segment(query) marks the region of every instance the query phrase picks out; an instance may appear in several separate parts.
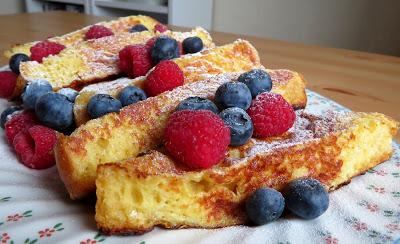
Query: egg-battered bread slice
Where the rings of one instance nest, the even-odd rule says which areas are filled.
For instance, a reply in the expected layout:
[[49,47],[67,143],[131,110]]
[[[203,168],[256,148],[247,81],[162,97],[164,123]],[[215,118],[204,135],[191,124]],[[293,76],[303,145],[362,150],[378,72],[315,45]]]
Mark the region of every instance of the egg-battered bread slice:
[[167,228],[215,228],[243,224],[248,221],[244,209],[244,200],[256,189],[262,187],[270,187],[280,190],[292,180],[303,177],[310,177],[320,180],[330,191],[350,182],[351,178],[360,174],[388,159],[392,153],[392,138],[397,132],[398,124],[393,120],[381,114],[348,112],[349,113],[332,113],[319,117],[304,113],[298,113],[293,128],[281,136],[263,140],[252,139],[246,145],[230,148],[227,157],[217,165],[209,169],[198,171],[192,171],[162,153],[154,151],[144,156],[129,159],[119,163],[111,163],[99,166],[96,182],[97,203],[95,216],[98,228],[103,232],[109,234],[140,234],[151,230],[156,226]]
[[[115,34],[129,32],[130,28],[137,24],[141,24],[147,27],[148,31],[154,31],[155,25],[160,23],[158,21],[148,16],[140,15],[131,15],[133,16],[122,17],[115,20],[96,23],[96,25],[104,26],[108,28]],[[70,33],[66,34],[62,36],[52,37],[48,38],[47,40],[61,44],[68,47],[69,46],[76,44],[85,40],[85,35],[88,30],[91,26],[88,26]],[[19,53],[30,55],[30,48],[39,42],[36,41],[23,44],[16,44],[11,47],[11,49],[4,52],[4,56],[7,58],[11,58],[12,55]]]
[[[155,148],[162,143],[163,134],[168,118],[182,100],[193,96],[206,97],[212,99],[218,87],[223,84],[229,81],[236,80],[245,70],[238,73],[226,73],[218,75],[210,76],[204,80],[187,84],[173,90],[131,105],[124,108],[118,113],[111,113],[97,119],[91,120],[77,129],[69,136],[59,135],[55,150],[56,163],[58,168],[59,173],[72,199],[82,198],[95,190],[95,185],[96,169],[98,165],[110,162],[122,160],[139,155]],[[290,93],[291,86],[290,81],[279,81],[280,89]]]
[[[210,75],[243,70],[249,70],[253,68],[261,68],[257,51],[249,42],[242,40],[238,40],[233,43],[205,50],[199,53],[186,55],[173,60],[180,67],[184,74],[185,78],[184,82],[185,84],[198,81],[204,78],[204,74]],[[118,99],[120,91],[127,86],[132,85],[142,88],[146,77],[139,77],[134,79],[123,78],[113,81],[97,83],[87,86],[81,90],[75,101],[74,108],[74,116],[76,125],[79,126],[85,123],[90,119],[87,113],[87,105],[91,97],[97,94],[108,94]],[[304,108],[306,104],[305,81],[299,73],[287,70],[268,70],[272,78],[273,82],[272,92],[280,93],[284,98],[296,108]]]
[[44,58],[42,63],[31,61],[21,63],[20,68],[20,75],[17,81],[17,85],[13,96],[19,95],[26,83],[33,80],[42,79],[47,80],[52,86],[55,91],[64,87],[69,87],[77,89],[89,84],[106,80],[108,78],[115,77],[121,73],[118,67],[118,54],[125,46],[133,44],[145,44],[147,40],[155,36],[168,36],[182,42],[185,38],[195,36],[201,38],[206,48],[214,47],[211,37],[207,31],[199,27],[189,32],[177,32],[167,31],[163,33],[146,31],[135,33],[122,33],[97,39],[89,40],[80,43],[66,48],[57,55],[51,56]]

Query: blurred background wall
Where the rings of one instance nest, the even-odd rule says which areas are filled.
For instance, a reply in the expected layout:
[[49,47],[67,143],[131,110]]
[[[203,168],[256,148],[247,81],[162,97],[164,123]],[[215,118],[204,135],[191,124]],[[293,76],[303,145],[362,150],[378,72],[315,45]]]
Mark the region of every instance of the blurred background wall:
[[[400,0],[168,0],[114,0],[100,1],[126,8],[121,10],[116,7],[96,7],[96,2],[101,0],[85,0],[85,2],[94,2],[89,6],[95,6],[92,10],[85,6],[79,6],[84,12],[99,15],[118,16],[141,13],[151,15],[166,23],[167,19],[171,24],[190,27],[197,25],[201,25],[211,30],[258,36],[295,42],[378,53],[400,56]],[[25,3],[48,3],[52,0],[0,0],[0,14],[18,13],[25,11]],[[36,7],[34,11],[41,9]],[[63,1],[57,0],[58,4]],[[154,6],[158,2],[159,6]]]
[[6,14],[19,13],[24,11],[25,10],[24,1],[22,0],[0,0],[0,14]]
[[283,40],[364,51],[400,56],[400,0],[246,0],[214,0],[213,29],[219,31],[239,33],[273,38]]

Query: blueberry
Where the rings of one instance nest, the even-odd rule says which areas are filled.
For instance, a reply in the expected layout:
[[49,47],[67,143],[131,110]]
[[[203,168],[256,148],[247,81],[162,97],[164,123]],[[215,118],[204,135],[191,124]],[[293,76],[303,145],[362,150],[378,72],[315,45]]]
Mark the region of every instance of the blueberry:
[[21,62],[25,62],[30,60],[29,56],[25,55],[27,54],[18,53],[16,54],[15,54],[10,58],[9,65],[10,68],[14,73],[19,74],[20,72],[19,67]]
[[209,110],[213,112],[214,113],[218,114],[218,112],[219,112],[217,107],[213,102],[208,99],[199,97],[190,97],[180,102],[176,109],[176,111],[185,110]]
[[191,53],[196,53],[202,50],[203,48],[203,42],[201,38],[194,36],[196,37],[189,37],[185,39],[184,40],[182,43],[182,48],[183,46],[184,53],[188,54]]
[[162,37],[157,38],[151,50],[151,57],[153,64],[156,64],[163,60],[167,60],[180,57],[179,52],[178,42],[175,40],[171,38],[162,36]]
[[230,129],[231,138],[230,145],[233,146],[239,146],[245,144],[251,137],[253,133],[253,125],[250,117],[243,109],[235,107],[231,107],[233,108],[228,108],[222,111],[219,115],[225,123]]
[[107,94],[96,94],[90,99],[88,104],[87,107],[90,118],[93,119],[98,118],[106,114],[113,112],[117,112],[121,109],[122,105],[120,101],[114,98]]
[[48,81],[44,80],[36,80],[31,82],[26,86],[24,91],[22,95],[22,100],[25,107],[30,109],[34,109],[37,99],[43,95],[52,91],[52,87]]
[[264,92],[269,92],[272,88],[272,82],[271,78],[269,74],[263,70],[259,69],[254,69],[252,70],[244,73],[239,76],[238,81],[244,83],[249,89],[251,93],[253,98],[254,98],[258,95]]
[[45,125],[59,131],[63,130],[69,127],[73,124],[73,117],[74,119],[73,110],[73,104],[68,100],[66,96],[58,93],[50,92],[52,93],[47,93],[43,95],[37,100],[35,108],[36,115],[39,120]]
[[133,86],[129,86],[127,87],[126,87],[120,92],[119,99],[122,105],[123,106],[127,106],[146,99],[147,97],[146,93],[141,89],[137,87]]
[[136,24],[138,25],[135,25],[132,27],[131,28],[129,31],[131,33],[141,32],[144,31],[148,31],[148,28],[141,24]]
[[79,93],[75,90],[71,88],[63,88],[58,91],[58,93],[59,93],[66,96],[69,101],[73,103],[75,102],[75,100]]
[[307,178],[304,179],[298,179],[291,182],[286,186],[284,190],[284,194],[287,206],[290,211],[296,215],[304,219],[314,219],[318,217],[324,213],[328,209],[329,203],[329,198],[328,193],[323,186],[318,180]]
[[251,93],[248,87],[244,84],[240,82],[227,82],[220,86],[217,90],[215,96],[215,101],[217,105],[220,109],[223,109],[231,107],[237,107],[241,108],[245,110],[249,108],[251,103],[252,99]]
[[258,225],[263,225],[278,219],[281,215],[284,209],[285,204],[285,200],[280,192],[276,191],[275,189],[269,188],[260,188],[255,191],[247,200],[245,204],[246,212],[249,219],[253,222]]
[[8,116],[14,113],[15,112],[22,110],[22,107],[18,106],[11,106],[4,110],[1,114],[1,120],[0,122],[1,128],[5,129],[3,128],[5,128],[5,124],[7,121],[8,120]]

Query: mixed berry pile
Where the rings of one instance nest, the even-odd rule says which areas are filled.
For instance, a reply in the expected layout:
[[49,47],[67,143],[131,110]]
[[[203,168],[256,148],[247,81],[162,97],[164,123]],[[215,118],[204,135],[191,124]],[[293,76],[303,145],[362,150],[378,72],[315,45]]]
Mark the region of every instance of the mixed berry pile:
[[[262,138],[281,135],[291,128],[295,120],[295,113],[292,107],[281,95],[269,92],[272,88],[272,81],[268,73],[260,69],[255,69],[240,75],[237,81],[233,81],[222,84],[215,92],[214,101],[200,97],[190,97],[180,102],[167,124],[165,138],[167,151],[181,162],[192,168],[208,168],[220,162],[226,155],[229,146],[240,146],[245,144],[253,137]],[[225,127],[230,133],[220,133]]]
[[[1,115],[1,126],[5,131],[7,142],[14,148],[17,155],[21,162],[29,168],[38,169],[47,169],[55,164],[53,149],[56,142],[56,132],[54,129],[61,131],[72,125],[72,108],[72,104],[64,94],[69,94],[70,98],[77,95],[77,92],[71,89],[74,95],[70,91],[66,93],[62,90],[55,94],[50,84],[47,81],[41,80],[29,83],[25,88],[21,97],[22,105],[18,105],[12,106],[3,111]],[[30,49],[31,54],[30,57],[24,54],[16,54],[11,57],[9,64],[11,71],[6,71],[0,72],[0,98],[12,99],[18,79],[20,63],[32,60],[41,63],[46,56],[59,54],[66,46],[45,40],[34,45]],[[68,107],[71,110],[68,114]],[[58,104],[58,100],[63,101]],[[53,108],[58,105],[58,109]]]
[[[150,38],[144,45],[139,44],[135,45],[129,45],[123,48],[119,53],[119,57],[118,66],[122,73],[131,78],[147,75],[143,87],[129,86],[125,87],[119,94],[117,99],[107,94],[98,94],[92,97],[89,102],[87,108],[88,114],[91,119],[95,119],[111,112],[118,112],[122,107],[127,106],[146,99],[147,97],[156,96],[164,92],[169,91],[184,84],[184,76],[182,71],[178,65],[170,60],[182,56],[181,46],[178,41],[172,38],[164,36]],[[203,43],[201,39],[197,37],[195,38],[186,38],[184,41],[189,53],[198,52],[203,49]]]

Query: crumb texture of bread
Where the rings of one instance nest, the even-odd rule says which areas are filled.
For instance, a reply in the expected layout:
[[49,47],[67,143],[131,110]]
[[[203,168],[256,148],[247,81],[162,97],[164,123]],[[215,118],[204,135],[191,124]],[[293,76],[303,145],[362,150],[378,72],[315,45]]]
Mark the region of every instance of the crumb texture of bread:
[[118,54],[125,46],[133,44],[144,44],[148,40],[154,36],[167,35],[179,41],[183,41],[186,37],[196,36],[201,37],[206,48],[214,47],[211,37],[208,32],[198,26],[197,28],[189,32],[177,32],[167,31],[163,33],[154,33],[149,31],[145,31],[137,33],[122,33],[97,39],[84,41],[72,46],[66,48],[58,54],[44,58],[42,63],[31,61],[25,62],[20,65],[21,76],[26,83],[38,79],[46,79],[52,86],[55,91],[64,87],[69,87],[79,89],[86,85],[106,80],[106,79],[120,74],[118,67]]
[[[117,34],[121,33],[128,32],[133,25],[142,24],[147,27],[149,31],[154,31],[154,26],[160,22],[148,16],[140,15],[134,15],[132,16],[122,17],[115,20],[102,22],[95,24],[97,25],[101,25],[106,27],[113,31],[113,33]],[[63,36],[51,37],[47,39],[47,40],[61,44],[68,47],[69,46],[77,44],[85,40],[85,34],[90,27],[91,26],[86,26],[86,27],[64,35]],[[30,48],[38,42],[36,41],[23,44],[17,44],[11,47],[11,49],[4,52],[4,56],[9,59],[13,55],[19,53],[30,55]]]
[[247,144],[238,148],[231,148],[228,157],[218,165],[210,169],[199,171],[191,171],[162,153],[155,151],[143,156],[112,164],[99,165],[96,183],[97,202],[96,207],[96,221],[100,230],[108,234],[139,234],[149,231],[158,225],[167,228],[185,228],[189,227],[214,228],[247,223],[243,207],[244,201],[255,189],[263,186],[272,187],[279,190],[292,180],[303,177],[313,177],[324,183],[329,190],[334,190],[358,175],[388,159],[392,152],[391,144],[393,135],[397,133],[398,125],[395,121],[381,114],[373,113],[335,113],[320,117],[300,112],[294,127],[285,135],[264,140],[254,139]]

